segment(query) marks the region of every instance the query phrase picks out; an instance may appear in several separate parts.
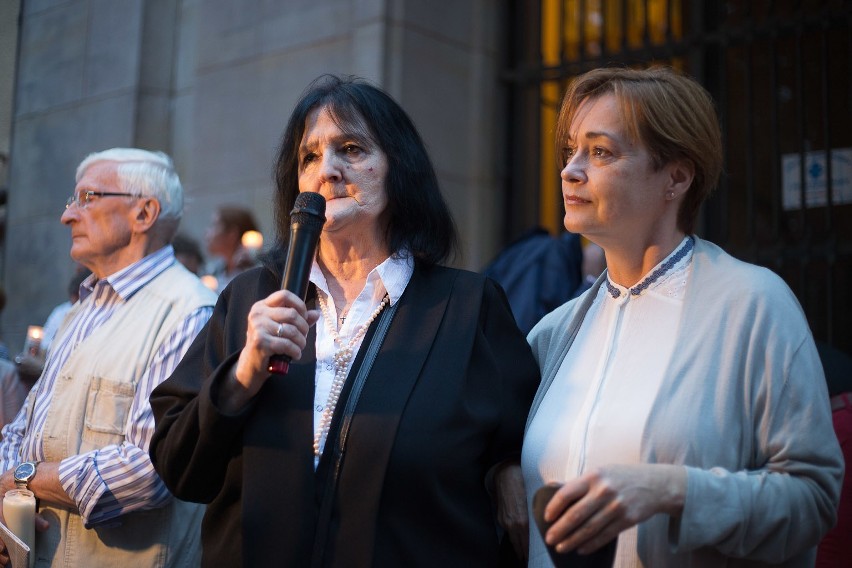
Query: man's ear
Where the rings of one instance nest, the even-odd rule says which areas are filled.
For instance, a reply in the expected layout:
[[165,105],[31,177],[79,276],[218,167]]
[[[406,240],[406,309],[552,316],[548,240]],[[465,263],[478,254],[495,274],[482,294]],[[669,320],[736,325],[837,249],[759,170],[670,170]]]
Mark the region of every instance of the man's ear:
[[150,197],[142,197],[136,207],[135,212],[135,217],[133,221],[134,229],[138,232],[146,232],[150,230],[158,220],[161,210],[159,202],[156,198]]

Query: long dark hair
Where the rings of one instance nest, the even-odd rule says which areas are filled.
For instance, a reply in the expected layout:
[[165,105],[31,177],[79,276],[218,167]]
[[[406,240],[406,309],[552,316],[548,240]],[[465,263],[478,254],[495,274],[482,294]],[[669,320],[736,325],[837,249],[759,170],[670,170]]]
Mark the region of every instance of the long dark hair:
[[421,265],[432,266],[451,258],[456,252],[458,239],[454,222],[441,193],[434,168],[418,131],[403,109],[384,91],[357,78],[322,75],[310,84],[294,108],[282,137],[274,170],[276,185],[275,206],[278,258],[287,248],[289,238],[290,214],[298,192],[299,147],[305,130],[306,119],[312,110],[319,108],[327,109],[343,131],[368,129],[367,135],[385,152],[388,163],[388,172],[385,186],[388,200],[386,215],[388,219],[386,241],[392,254],[408,250]]

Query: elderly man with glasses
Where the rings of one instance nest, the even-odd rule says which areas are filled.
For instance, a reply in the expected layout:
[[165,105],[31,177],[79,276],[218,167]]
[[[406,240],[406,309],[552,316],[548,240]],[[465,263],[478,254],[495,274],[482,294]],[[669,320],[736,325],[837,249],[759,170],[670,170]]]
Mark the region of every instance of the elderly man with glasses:
[[[0,495],[15,487],[30,489],[39,501],[35,554],[38,565],[104,567],[197,565],[200,557],[199,534],[202,507],[174,500],[156,473],[147,454],[155,423],[148,399],[151,390],[169,375],[212,312],[215,296],[176,260],[170,242],[178,227],[183,208],[183,190],[170,158],[162,153],[116,148],[88,156],[78,167],[74,194],[68,199],[61,221],[71,230],[71,257],[93,271],[80,287],[80,300],[71,308],[50,349],[43,372],[14,421],[3,429],[0,451]],[[9,562],[4,550],[0,564]]]

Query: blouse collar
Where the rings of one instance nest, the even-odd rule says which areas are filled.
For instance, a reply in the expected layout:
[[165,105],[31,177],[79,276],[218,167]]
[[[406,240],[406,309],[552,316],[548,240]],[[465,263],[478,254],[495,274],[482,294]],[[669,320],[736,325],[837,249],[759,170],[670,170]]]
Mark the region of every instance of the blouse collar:
[[[637,284],[629,288],[626,288],[612,282],[608,274],[604,282],[607,290],[613,299],[619,298],[622,294],[629,292],[631,296],[639,296],[645,290],[650,288],[663,277],[668,275],[676,265],[687,257],[694,247],[694,238],[691,236],[686,236],[678,248],[664,259],[653,269]],[[688,263],[688,258],[684,264]]]

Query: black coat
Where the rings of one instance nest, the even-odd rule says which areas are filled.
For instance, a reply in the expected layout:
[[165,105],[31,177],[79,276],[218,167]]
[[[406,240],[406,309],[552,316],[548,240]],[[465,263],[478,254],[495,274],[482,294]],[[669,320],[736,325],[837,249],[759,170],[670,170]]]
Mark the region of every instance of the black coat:
[[[491,497],[486,489],[486,473],[497,463],[519,457],[525,420],[540,377],[525,338],[517,329],[502,290],[492,281],[473,273],[443,267],[426,270],[416,269],[361,394],[349,434],[349,439],[335,497],[328,539],[322,547],[326,566],[495,566],[498,544]],[[245,344],[246,316],[252,304],[280,287],[267,269],[257,269],[239,276],[223,293],[211,319],[170,378],[156,388],[151,397],[157,425],[150,448],[152,460],[167,486],[178,498],[209,504],[202,528],[204,566],[310,566],[316,535],[316,519],[331,464],[326,450],[316,472],[313,467],[314,334],[300,361],[292,363],[288,375],[269,379],[250,406],[238,416],[225,416],[217,408],[218,387]],[[347,393],[344,388],[325,448],[332,448]],[[364,353],[362,348],[350,373],[349,386]],[[362,344],[366,348],[374,330],[369,331]]]

